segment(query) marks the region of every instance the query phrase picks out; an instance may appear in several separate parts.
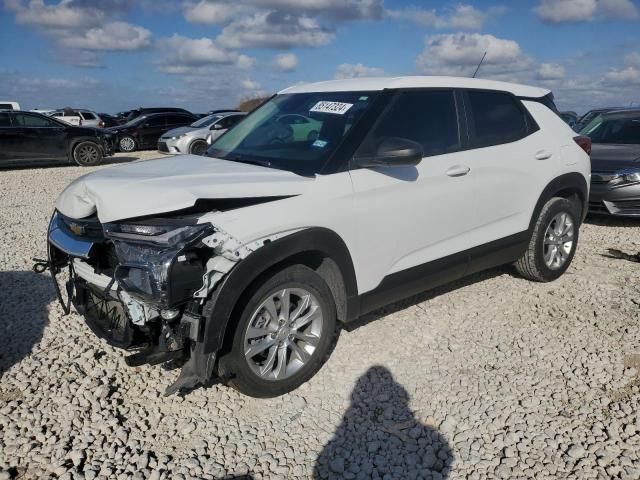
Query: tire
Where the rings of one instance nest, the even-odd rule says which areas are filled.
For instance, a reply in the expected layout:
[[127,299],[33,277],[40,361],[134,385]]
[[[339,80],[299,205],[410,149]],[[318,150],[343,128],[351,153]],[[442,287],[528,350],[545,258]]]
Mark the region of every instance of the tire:
[[73,151],[73,160],[80,166],[86,167],[99,165],[101,162],[103,157],[103,153],[99,145],[91,141],[83,141],[74,146]]
[[195,155],[202,155],[206,152],[208,148],[208,144],[205,140],[197,139],[199,140],[195,140],[190,144],[189,149],[189,153]]
[[135,139],[128,135],[120,138],[118,142],[119,151],[129,153],[134,151],[138,148]]
[[[245,302],[236,324],[230,351],[221,357],[219,363],[219,374],[231,386],[245,395],[258,398],[270,398],[292,391],[311,378],[328,359],[338,338],[335,303],[329,288],[322,278],[312,270],[302,265],[295,265],[279,271],[264,281],[258,281],[240,301]],[[270,306],[264,306],[272,303],[272,310],[280,319],[282,293],[289,291],[291,323],[296,324],[296,320],[311,319],[295,333],[289,329],[286,321],[277,322],[268,312]],[[308,303],[303,306],[303,292],[309,294]],[[256,354],[244,356],[252,346]],[[294,316],[302,305],[299,317]],[[314,341],[307,344],[302,338]],[[258,373],[263,368],[264,374]]]
[[568,268],[574,256],[579,238],[580,210],[575,204],[565,198],[556,197],[549,200],[543,207],[535,224],[528,248],[521,258],[514,264],[520,275],[529,280],[540,282],[550,282],[560,277]]

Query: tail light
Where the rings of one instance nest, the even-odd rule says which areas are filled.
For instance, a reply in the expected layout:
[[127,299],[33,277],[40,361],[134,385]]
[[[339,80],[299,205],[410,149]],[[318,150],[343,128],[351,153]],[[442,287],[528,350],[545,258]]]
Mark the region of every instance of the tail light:
[[578,136],[574,137],[574,141],[589,155],[591,155],[592,147],[592,142],[589,136]]

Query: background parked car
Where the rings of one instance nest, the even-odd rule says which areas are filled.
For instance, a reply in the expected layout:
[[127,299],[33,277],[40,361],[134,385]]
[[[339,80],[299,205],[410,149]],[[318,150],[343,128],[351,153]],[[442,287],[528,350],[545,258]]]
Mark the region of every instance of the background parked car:
[[627,109],[608,112],[599,115],[579,133],[590,136],[592,143],[591,160],[592,168],[590,198],[590,212],[621,216],[635,216],[640,217],[640,109]]
[[609,107],[607,108],[603,108],[593,109],[588,111],[581,117],[579,119],[574,127],[575,131],[579,132],[587,126],[594,118],[603,113],[611,111],[620,109],[620,107]]
[[97,113],[86,109],[81,109],[66,108],[55,110],[47,115],[72,125],[102,128],[106,127],[104,123]]
[[191,115],[195,117],[192,113],[187,110],[182,108],[168,107],[151,107],[145,108],[141,107],[128,111],[128,114],[125,118],[125,122],[123,123],[129,122],[140,116],[145,115],[156,113],[167,112],[182,113]]
[[569,126],[573,128],[576,124],[578,122],[578,118],[579,118],[576,112],[570,111],[562,111],[564,112],[559,112],[560,116]]
[[98,113],[98,115],[104,124],[101,128],[107,128],[116,126],[120,125],[120,123],[116,117],[106,113]]
[[322,123],[314,119],[312,119],[303,115],[294,114],[280,116],[277,121],[282,124],[290,127],[292,132],[294,141],[298,141],[313,140],[317,139]]
[[120,151],[127,152],[131,152],[140,149],[148,149],[155,148],[160,137],[167,131],[180,127],[189,125],[198,119],[190,113],[170,112],[163,112],[140,116],[123,125],[106,129],[110,132],[116,135],[116,143]]
[[238,112],[228,112],[210,115],[198,120],[186,127],[182,127],[168,131],[159,138],[158,145],[158,151],[171,154],[182,154],[189,153],[198,155],[202,155],[208,149],[207,136],[209,135],[214,139],[218,137],[246,116],[246,113]]
[[8,101],[0,101],[0,110],[20,110],[20,106],[18,102]]
[[75,162],[82,166],[91,166],[99,164],[104,156],[110,156],[113,152],[112,136],[101,130],[95,128],[71,126],[54,118],[32,112],[16,111],[5,111],[0,113],[0,167],[16,164],[34,162],[49,162],[54,161]]

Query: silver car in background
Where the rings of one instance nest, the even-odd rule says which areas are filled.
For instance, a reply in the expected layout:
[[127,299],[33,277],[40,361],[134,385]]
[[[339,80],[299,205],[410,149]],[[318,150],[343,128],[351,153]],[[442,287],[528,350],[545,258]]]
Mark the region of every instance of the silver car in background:
[[162,135],[158,142],[158,151],[163,153],[174,154],[190,154],[201,155],[205,153],[208,148],[207,138],[211,135],[214,140],[227,130],[233,126],[247,115],[243,112],[219,112],[202,118],[186,127],[182,127],[171,130]]

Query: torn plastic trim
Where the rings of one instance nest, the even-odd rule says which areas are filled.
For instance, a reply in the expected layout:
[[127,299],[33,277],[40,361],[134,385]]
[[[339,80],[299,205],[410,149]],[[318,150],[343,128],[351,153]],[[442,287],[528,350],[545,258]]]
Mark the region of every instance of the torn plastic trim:
[[207,246],[213,249],[215,255],[208,260],[206,266],[206,270],[203,276],[203,282],[202,287],[193,294],[193,297],[199,299],[206,299],[218,283],[231,271],[238,262],[244,259],[250,254],[256,250],[269,243],[305,229],[303,228],[298,228],[266,236],[245,244],[232,235],[226,232],[216,225],[214,225],[215,233],[201,240]]

